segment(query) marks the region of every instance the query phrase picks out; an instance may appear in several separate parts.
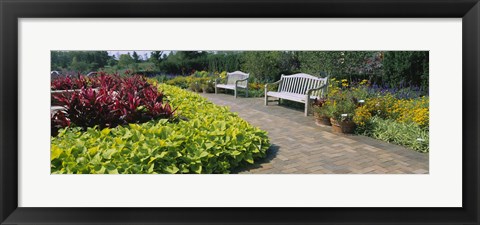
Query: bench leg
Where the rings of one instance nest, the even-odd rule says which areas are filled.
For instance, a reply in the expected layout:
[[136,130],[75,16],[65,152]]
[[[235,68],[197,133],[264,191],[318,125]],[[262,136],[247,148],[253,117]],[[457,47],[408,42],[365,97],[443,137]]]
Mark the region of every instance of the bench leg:
[[308,113],[309,109],[308,104],[306,104],[305,109],[305,116],[308,116]]
[[310,108],[310,100],[308,95],[307,98],[305,102],[306,102],[305,105],[305,116],[308,116]]
[[246,92],[246,96],[248,99],[248,88],[247,86]]
[[237,98],[237,89],[234,89],[234,98]]
[[268,97],[265,93],[265,106],[269,105],[268,104]]
[[218,89],[215,85],[215,93],[216,95],[218,90],[216,89]]

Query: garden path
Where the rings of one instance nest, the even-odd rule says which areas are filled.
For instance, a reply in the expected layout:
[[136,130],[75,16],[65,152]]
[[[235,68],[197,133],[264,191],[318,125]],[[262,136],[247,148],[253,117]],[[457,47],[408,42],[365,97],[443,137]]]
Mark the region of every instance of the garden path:
[[316,125],[312,116],[304,117],[303,111],[272,103],[264,107],[264,98],[240,98],[235,99],[231,94],[201,94],[217,105],[230,106],[231,111],[236,112],[241,117],[253,125],[267,131],[272,146],[268,151],[265,159],[234,173],[273,174],[408,174],[427,174],[429,170],[429,154],[421,153],[399,146],[363,136],[338,134],[330,132],[330,127],[321,127]]

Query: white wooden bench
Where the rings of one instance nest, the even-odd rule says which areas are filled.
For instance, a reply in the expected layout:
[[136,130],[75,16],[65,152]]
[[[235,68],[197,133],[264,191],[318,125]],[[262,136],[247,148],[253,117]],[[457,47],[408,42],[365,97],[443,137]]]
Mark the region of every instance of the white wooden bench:
[[218,90],[218,88],[225,89],[234,90],[234,95],[236,99],[237,95],[237,90],[241,88],[241,89],[245,89],[246,95],[247,98],[248,96],[248,82],[249,74],[240,71],[236,71],[231,73],[227,73],[226,79],[226,83],[220,83],[218,78],[217,80],[216,78],[215,85],[215,94],[217,94]]
[[[269,101],[280,101],[280,99],[285,99],[297,102],[305,103],[305,116],[308,116],[311,106],[312,100],[323,97],[326,93],[327,89],[328,77],[323,78],[319,78],[308,74],[302,73],[291,75],[281,75],[281,79],[279,81],[265,85],[265,105],[268,105],[269,97],[274,97],[278,99]],[[278,84],[278,91],[268,91],[268,85]]]

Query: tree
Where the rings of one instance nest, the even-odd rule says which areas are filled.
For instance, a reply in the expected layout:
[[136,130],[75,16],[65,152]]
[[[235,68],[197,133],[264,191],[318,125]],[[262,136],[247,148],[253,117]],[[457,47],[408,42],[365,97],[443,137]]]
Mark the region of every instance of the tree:
[[83,61],[79,61],[78,62],[77,57],[73,57],[72,62],[70,66],[70,70],[71,69],[77,72],[82,73],[86,72],[90,70],[91,70],[90,65],[87,63]]
[[[110,63],[108,62],[114,58],[108,55],[108,51],[51,51],[51,66],[52,70],[72,69],[72,68],[78,69],[79,66],[83,68],[88,67],[86,70],[96,70],[106,66]],[[73,68],[72,66],[73,61],[74,63]],[[75,63],[74,59],[75,57]]]
[[385,52],[384,56],[383,65],[384,73],[382,77],[383,82],[387,83],[393,86],[397,86],[405,83],[411,85],[415,85],[420,86],[426,90],[428,90],[429,82],[429,51],[392,51],[390,52]]
[[150,54],[150,58],[149,56],[148,61],[154,64],[155,68],[155,70],[160,70],[160,64],[163,60],[165,58],[162,58],[163,52],[164,51],[152,51]]
[[298,53],[298,58],[300,65],[300,70],[303,72],[314,75],[319,75],[324,72],[324,73],[328,73],[330,74],[332,69],[331,66],[332,63],[328,61],[330,58],[328,53],[323,51],[301,51],[299,52]]
[[121,68],[129,68],[130,66],[130,65],[134,64],[134,59],[129,55],[131,54],[121,54],[119,58],[118,65]]
[[220,51],[218,52],[212,52],[207,55],[208,70],[211,72],[232,71],[240,70],[241,69],[242,59],[242,53],[237,51]]
[[207,57],[208,53],[204,51],[178,51],[174,52],[172,51],[166,56],[160,57],[154,52],[151,57],[155,58],[155,59],[159,60],[159,69],[163,72],[171,74],[179,74],[186,75],[190,74],[194,71],[201,70],[207,70],[208,68]]
[[243,59],[242,70],[250,73],[254,81],[259,82],[270,82],[278,80],[280,77],[282,72],[287,72],[285,66],[286,65],[282,65],[282,56],[283,52],[277,51],[248,51],[243,53]]
[[150,55],[149,61],[155,63],[156,63],[160,62],[162,58],[161,59],[163,52],[164,51],[152,51]]
[[381,63],[380,52],[368,51],[300,51],[298,57],[300,65],[301,71],[304,72],[323,76],[327,75],[338,78],[362,79],[367,78],[372,78],[378,74],[381,74]]
[[139,63],[140,62],[139,55],[135,52],[137,51],[134,51],[132,57],[135,63]]

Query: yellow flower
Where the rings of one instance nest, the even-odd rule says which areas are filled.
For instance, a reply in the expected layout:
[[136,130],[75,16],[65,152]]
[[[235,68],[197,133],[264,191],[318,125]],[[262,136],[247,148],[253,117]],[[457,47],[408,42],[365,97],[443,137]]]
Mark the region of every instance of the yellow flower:
[[361,126],[363,126],[371,119],[372,115],[371,113],[365,105],[360,107],[359,107],[355,110],[355,114],[353,118],[353,121],[357,124]]

